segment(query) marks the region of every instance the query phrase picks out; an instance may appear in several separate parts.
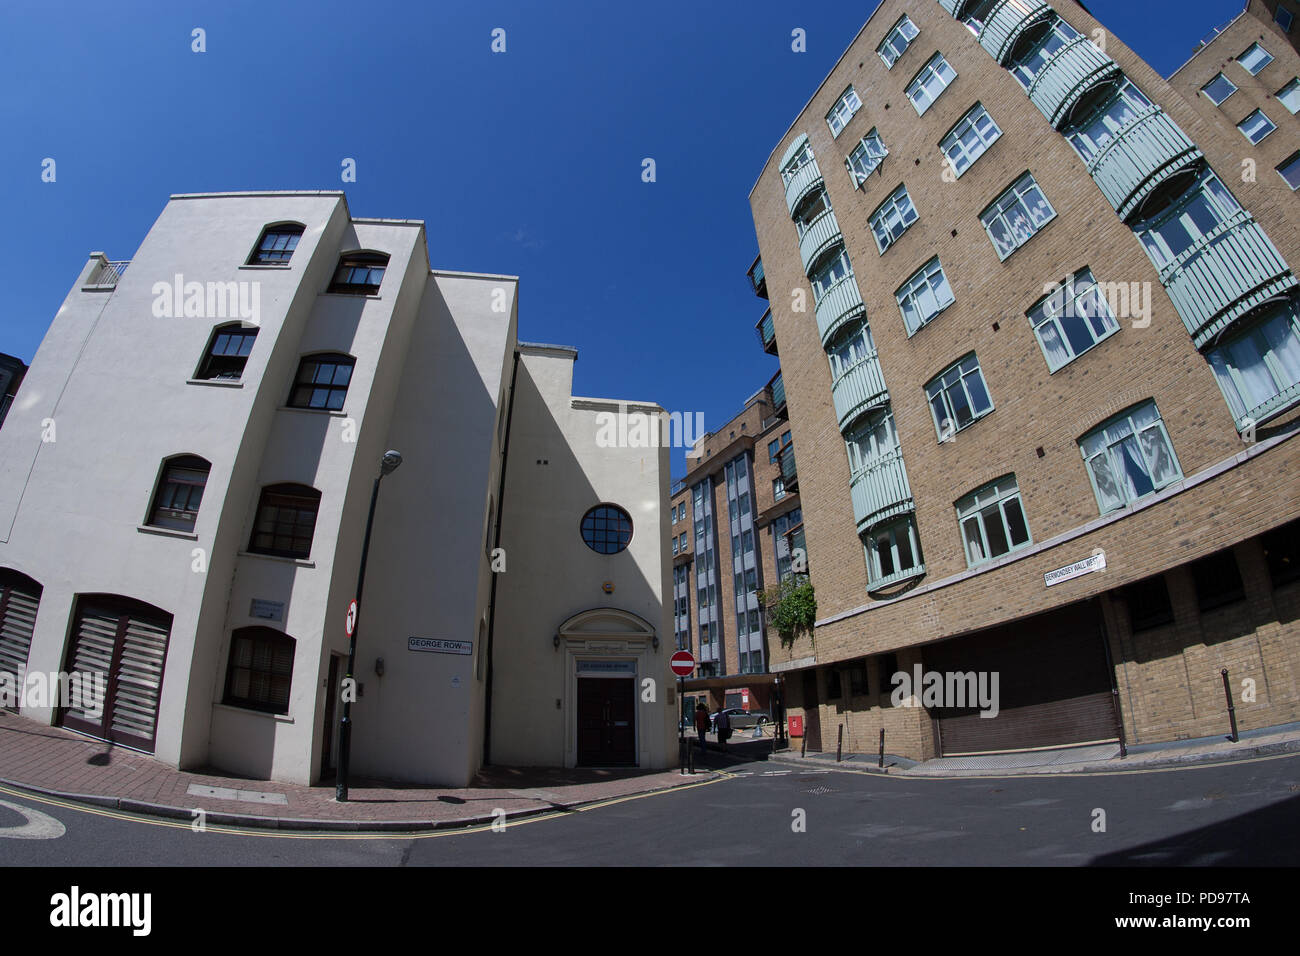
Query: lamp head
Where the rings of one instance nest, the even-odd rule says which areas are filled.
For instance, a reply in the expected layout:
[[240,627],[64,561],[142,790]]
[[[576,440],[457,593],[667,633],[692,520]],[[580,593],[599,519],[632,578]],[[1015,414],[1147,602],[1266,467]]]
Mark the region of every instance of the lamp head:
[[381,476],[386,476],[390,474],[398,468],[402,462],[402,455],[397,450],[389,450],[383,456],[381,463]]

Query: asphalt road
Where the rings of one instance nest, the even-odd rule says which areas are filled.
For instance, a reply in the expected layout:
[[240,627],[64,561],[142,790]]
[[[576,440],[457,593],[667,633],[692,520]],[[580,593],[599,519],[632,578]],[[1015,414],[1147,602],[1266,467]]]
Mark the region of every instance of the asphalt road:
[[1297,865],[1300,855],[1300,754],[1169,771],[1099,775],[924,779],[796,770],[759,762],[733,767],[724,780],[509,824],[503,829],[393,837],[253,833],[194,832],[188,825],[52,804],[25,794],[0,793],[0,865],[13,866],[531,866],[677,865],[878,866],[1170,866]]

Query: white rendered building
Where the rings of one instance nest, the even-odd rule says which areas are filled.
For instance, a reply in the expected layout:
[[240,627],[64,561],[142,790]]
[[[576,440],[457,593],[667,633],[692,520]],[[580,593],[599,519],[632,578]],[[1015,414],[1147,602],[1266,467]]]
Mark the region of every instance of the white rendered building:
[[[174,195],[128,265],[93,253],[42,342],[0,433],[0,674],[28,688],[35,673],[103,673],[107,687],[101,702],[24,695],[20,715],[142,750],[180,768],[214,767],[252,777],[315,783],[334,766],[347,653],[346,614],[355,589],[372,488],[386,449],[400,450],[404,463],[381,483],[360,614],[350,771],[355,775],[451,786],[464,786],[484,764],[669,766],[677,757],[664,598],[668,448],[600,448],[593,418],[616,403],[571,398],[573,349],[518,343],[516,277],[430,271],[423,222],[351,218],[341,191]],[[648,702],[640,691],[647,677],[659,688]],[[620,702],[637,689],[630,713]]]

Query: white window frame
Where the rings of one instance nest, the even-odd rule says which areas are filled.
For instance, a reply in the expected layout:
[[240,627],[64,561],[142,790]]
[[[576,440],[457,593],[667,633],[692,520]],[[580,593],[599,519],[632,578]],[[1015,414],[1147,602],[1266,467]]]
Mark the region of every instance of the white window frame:
[[[936,256],[914,273],[896,292],[896,299],[909,337],[931,322],[956,300],[942,267],[941,260]],[[917,317],[924,315],[914,326],[909,323],[907,306],[910,302]],[[920,307],[929,297],[934,299],[935,308],[927,312]]]
[[[1032,175],[1027,171],[981,213],[980,219],[1000,260],[1004,261],[1036,235],[1056,217],[1057,213]],[[1037,193],[1050,214],[1040,221],[1036,220],[1035,207],[1026,200],[1033,193]],[[999,223],[1004,227],[1009,238],[1015,240],[1015,244],[1004,251],[994,234],[994,225]],[[1025,224],[1029,227],[1029,232],[1024,231]]]
[[860,98],[851,84],[844,92],[834,106],[825,117],[833,136],[837,137],[856,113],[862,106]]
[[[959,76],[939,51],[933,56],[922,68],[907,87],[906,95],[919,116],[924,114]],[[932,79],[943,83],[936,92],[932,92],[929,83]],[[926,101],[924,106],[920,105],[919,99],[923,92]],[[944,69],[951,74],[950,78],[944,79]]]
[[880,136],[877,128],[873,128],[857,145],[846,158],[845,163],[855,187],[860,188],[878,167],[889,152]]
[[[1276,131],[1277,127],[1261,108],[1254,111],[1237,124],[1237,128],[1252,144],[1257,145]],[[1246,130],[1247,124],[1256,117],[1260,118],[1267,126],[1258,128],[1263,130],[1262,135],[1254,136]]]
[[[1098,286],[1091,270],[1086,268],[1070,276],[1060,288],[1038,302],[1026,313],[1049,368],[1052,373],[1066,366],[1119,331],[1120,326],[1106,297]],[[1092,339],[1092,343],[1081,350],[1076,350],[1075,344],[1067,333],[1061,319],[1077,319]],[[1069,353],[1067,358],[1054,364],[1043,330],[1052,329],[1057,343]]]
[[[1200,92],[1204,94],[1215,106],[1220,106],[1230,98],[1238,89],[1237,85],[1224,75],[1221,71],[1217,76],[1203,86]],[[1210,88],[1217,80],[1221,80],[1230,87],[1229,91],[1222,98],[1216,99],[1214,95],[1210,92]]]
[[[940,444],[995,411],[995,406],[976,353],[972,351],[945,369],[925,384],[924,391]],[[972,416],[970,420],[963,423],[958,423],[950,392],[959,387]],[[978,380],[988,406],[977,412],[971,386],[967,383],[973,379]],[[943,406],[944,414],[942,418],[935,407],[936,399]]]
[[[1255,42],[1235,59],[1251,76],[1258,76],[1260,72],[1273,62],[1274,58],[1259,42]],[[1246,63],[1246,58],[1256,49],[1265,57],[1257,68],[1253,69]]]
[[[905,13],[895,24],[878,47],[876,51],[888,69],[892,68],[906,51],[918,35],[920,31]],[[897,47],[894,42],[897,39],[901,41],[901,47]],[[892,59],[885,54],[887,49],[893,55]],[[906,28],[910,28],[911,32],[909,36]]]
[[[968,566],[973,568],[1031,546],[1033,541],[1020,491],[1014,473],[987,484],[955,502],[959,532]],[[1008,546],[1007,550],[996,554],[992,553],[988,533],[989,523],[994,520],[1000,523],[1004,540]],[[1026,539],[1014,544],[1012,523],[1007,512],[1013,506],[1018,510]],[[979,540],[972,542],[970,533],[974,529]]]
[[[1146,400],[1099,424],[1079,439],[1078,443],[1100,512],[1104,515],[1120,510],[1145,497],[1182,480],[1183,474],[1170,438],[1154,400]],[[1152,485],[1151,491],[1130,498],[1126,483],[1119,479],[1125,474],[1117,449],[1131,438],[1134,442],[1129,451],[1135,447]],[[1147,449],[1143,447],[1143,436],[1157,430],[1173,466],[1173,473],[1159,484],[1152,476],[1152,465]],[[1123,502],[1108,508],[1104,505],[1097,487],[1093,462],[1103,459],[1105,466],[1115,485],[1122,492]],[[1090,453],[1084,444],[1099,436],[1105,441],[1104,431],[1127,425],[1128,431],[1116,441],[1109,442]],[[1153,420],[1139,427],[1134,418],[1149,406],[1155,415]]]
[[[977,102],[941,141],[940,146],[956,178],[960,178],[1002,135],[1002,131],[982,103]],[[968,132],[974,134],[978,148],[968,148],[961,138]],[[959,168],[954,157],[965,159],[965,165]],[[980,120],[987,120],[988,127],[982,131],[980,127]]]
[[[879,525],[871,529],[863,535],[865,561],[868,573],[868,589],[925,572],[925,565],[920,546],[914,515],[908,514],[900,519]],[[888,574],[883,573],[877,558],[877,549],[873,543],[885,537],[889,541],[888,549],[896,569]],[[906,568],[900,565],[898,543],[900,531],[905,538],[912,555],[912,561]]]
[[1275,97],[1292,115],[1300,114],[1300,76],[1291,80],[1276,92]]
[[881,255],[900,238],[920,217],[908,193],[905,185],[900,185],[869,217],[869,226]]

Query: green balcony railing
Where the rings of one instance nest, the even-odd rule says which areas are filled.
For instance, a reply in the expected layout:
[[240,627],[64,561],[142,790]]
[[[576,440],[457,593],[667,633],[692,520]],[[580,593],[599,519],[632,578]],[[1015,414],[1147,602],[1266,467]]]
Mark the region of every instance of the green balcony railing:
[[782,376],[779,372],[770,383],[770,389],[772,396],[774,413],[780,413],[786,404],[786,396]]
[[890,400],[876,352],[872,351],[859,361],[845,370],[832,384],[832,396],[840,430],[844,432],[854,420],[867,411],[885,404]]
[[1006,66],[1017,43],[1029,28],[1054,14],[1052,8],[1043,0],[1001,0],[991,8],[979,39],[982,46],[1001,66]]
[[851,493],[857,529],[861,532],[880,522],[914,509],[912,495],[900,452],[895,451],[879,458],[851,479]]
[[1082,97],[1101,83],[1114,78],[1120,71],[1118,65],[1094,45],[1088,37],[1082,36],[1069,42],[1041,69],[1028,90],[1029,97],[1057,130],[1061,129]]
[[761,298],[767,299],[767,293],[764,268],[761,257],[757,257],[751,266],[747,274],[752,291]]
[[842,239],[840,228],[832,210],[828,209],[815,218],[799,240],[801,258],[806,276],[811,274],[812,266],[823,254]]
[[1215,229],[1161,271],[1161,278],[1197,349],[1211,343],[1222,330],[1272,297],[1293,293],[1300,284],[1263,230],[1246,212],[1242,211]]
[[798,485],[798,477],[793,446],[789,444],[778,455],[784,488],[788,491],[794,491]]
[[774,325],[771,311],[769,308],[755,326],[763,349],[770,354],[777,355],[777,345],[775,337]]
[[961,18],[972,4],[975,0],[938,0],[941,7],[956,18]]
[[864,314],[865,308],[854,274],[849,274],[838,281],[818,300],[815,309],[817,324],[823,346],[827,344],[837,331],[847,322]]
[[785,184],[786,198],[789,211],[793,213],[803,199],[815,189],[823,185],[824,179],[816,161],[812,160],[796,171]]
[[1115,136],[1089,163],[1088,168],[1098,186],[1123,220],[1128,221],[1140,208],[1143,201],[1161,184],[1176,174],[1200,164],[1204,159],[1203,154],[1169,116],[1162,109],[1156,108],[1135,119]]

